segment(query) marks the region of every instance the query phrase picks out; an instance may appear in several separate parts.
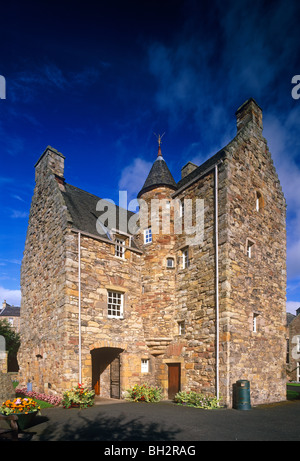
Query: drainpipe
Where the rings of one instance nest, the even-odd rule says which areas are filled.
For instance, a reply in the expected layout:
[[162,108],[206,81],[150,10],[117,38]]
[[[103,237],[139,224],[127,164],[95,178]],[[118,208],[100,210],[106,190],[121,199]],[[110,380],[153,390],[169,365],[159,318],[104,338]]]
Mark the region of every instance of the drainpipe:
[[79,345],[79,377],[78,381],[80,385],[82,381],[82,376],[81,351],[81,234],[79,231],[78,236],[78,319],[79,335],[78,339]]
[[218,244],[218,165],[215,165],[215,277],[216,291],[215,295],[216,297],[215,301],[216,305],[216,397],[219,398],[219,267]]

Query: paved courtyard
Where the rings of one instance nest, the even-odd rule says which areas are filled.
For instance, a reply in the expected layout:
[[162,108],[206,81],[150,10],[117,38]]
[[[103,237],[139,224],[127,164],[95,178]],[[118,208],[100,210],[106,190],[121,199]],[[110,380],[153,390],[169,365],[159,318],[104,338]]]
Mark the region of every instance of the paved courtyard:
[[138,403],[119,401],[104,401],[87,409],[64,409],[60,407],[56,408],[43,409],[41,416],[37,416],[34,424],[26,430],[26,439],[33,441],[91,441],[124,442],[136,441],[143,442],[164,442],[223,441],[300,441],[299,423],[300,419],[300,400],[294,400],[268,405],[261,405],[246,411],[241,411],[232,409],[206,410],[178,406],[169,402],[163,402],[155,404]]

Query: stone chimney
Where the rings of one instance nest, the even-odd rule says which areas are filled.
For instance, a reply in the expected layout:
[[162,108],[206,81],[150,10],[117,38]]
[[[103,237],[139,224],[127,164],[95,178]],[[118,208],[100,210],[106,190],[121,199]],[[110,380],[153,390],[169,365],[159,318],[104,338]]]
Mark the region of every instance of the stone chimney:
[[237,130],[238,132],[247,125],[251,123],[258,130],[262,131],[263,127],[262,118],[262,111],[261,109],[253,98],[249,98],[242,106],[240,106],[236,112],[237,126]]
[[181,168],[181,179],[187,176],[188,175],[197,168],[198,168],[198,166],[191,162],[188,162],[186,165]]
[[43,153],[35,165],[35,178],[36,182],[46,176],[49,172],[55,175],[58,182],[64,184],[64,161],[65,157],[59,152],[55,149],[50,146],[48,146]]

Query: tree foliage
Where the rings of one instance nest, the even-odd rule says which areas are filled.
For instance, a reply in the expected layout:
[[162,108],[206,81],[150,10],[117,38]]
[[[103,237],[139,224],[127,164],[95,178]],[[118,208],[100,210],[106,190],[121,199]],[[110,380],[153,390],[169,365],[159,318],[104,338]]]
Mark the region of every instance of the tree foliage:
[[4,320],[0,320],[0,336],[4,336],[6,343],[6,350],[10,356],[12,354],[16,355],[20,346],[20,337],[19,333],[15,332],[14,330],[6,319],[2,319]]

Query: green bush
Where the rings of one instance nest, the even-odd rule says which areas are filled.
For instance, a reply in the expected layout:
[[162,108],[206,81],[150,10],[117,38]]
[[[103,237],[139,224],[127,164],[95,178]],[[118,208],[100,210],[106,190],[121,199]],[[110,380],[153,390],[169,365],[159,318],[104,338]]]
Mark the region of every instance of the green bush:
[[75,387],[68,391],[64,392],[63,397],[62,404],[64,408],[77,407],[82,408],[86,408],[94,404],[94,398],[95,394],[94,390],[89,390],[86,388],[84,388],[82,384],[79,384]]
[[221,399],[217,399],[217,397],[213,396],[207,396],[201,393],[198,393],[194,391],[188,391],[190,392],[183,391],[179,391],[175,396],[174,400],[177,404],[182,405],[190,406],[198,408],[209,409],[215,409],[220,408],[219,403]]
[[127,394],[126,399],[131,401],[140,402],[157,402],[161,400],[162,398],[162,389],[158,387],[152,386],[150,386],[146,384],[139,385],[135,384],[132,388],[127,390]]

